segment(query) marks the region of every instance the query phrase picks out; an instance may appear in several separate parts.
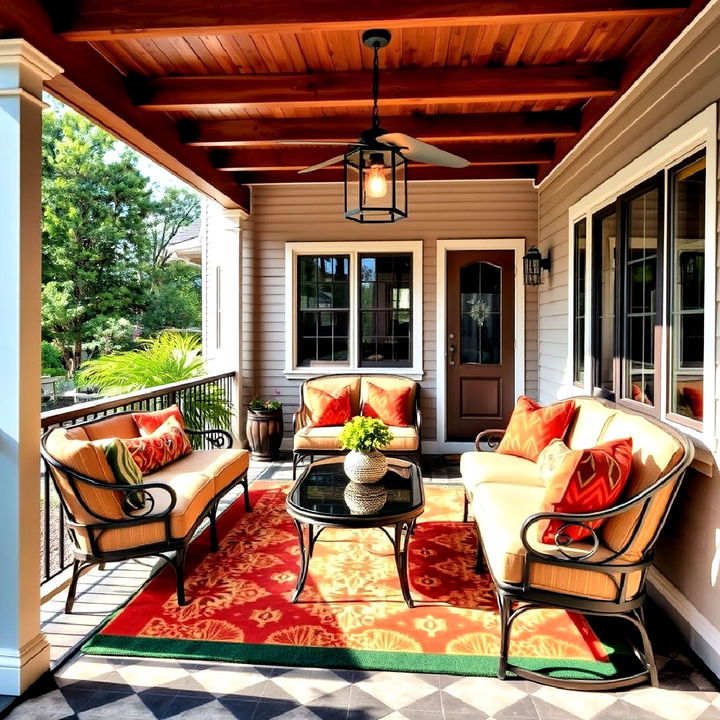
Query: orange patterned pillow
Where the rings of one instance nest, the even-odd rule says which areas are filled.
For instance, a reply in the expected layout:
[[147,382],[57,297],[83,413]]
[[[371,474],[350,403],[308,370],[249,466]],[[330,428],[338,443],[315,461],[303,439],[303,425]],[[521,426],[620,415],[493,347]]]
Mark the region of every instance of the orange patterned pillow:
[[571,400],[545,407],[540,405],[528,397],[520,396],[509,422],[505,433],[498,447],[497,452],[518,456],[535,462],[543,449],[555,438],[563,438],[572,419],[575,409],[575,402]]
[[192,452],[192,447],[183,429],[174,416],[170,416],[157,430],[149,435],[142,437],[123,440],[133,459],[143,474],[150,473]]
[[145,436],[149,435],[159,428],[169,417],[174,417],[178,422],[181,428],[185,428],[183,417],[177,404],[174,404],[169,407],[160,410],[138,413],[132,413],[132,418],[135,422],[140,432],[141,436]]
[[369,417],[378,418],[389,426],[408,427],[407,413],[407,406],[411,387],[392,389],[383,389],[367,381],[368,395],[363,405],[361,415]]
[[[544,465],[549,475],[545,478],[546,490],[541,508],[542,512],[576,513],[593,512],[610,507],[618,500],[626,484],[632,464],[632,438],[626,438],[609,441],[590,449],[571,450],[558,440],[543,452],[552,451],[553,457],[548,465]],[[557,533],[570,540],[579,540],[591,535],[590,530],[578,525],[569,525],[563,529],[564,520],[546,520],[538,523],[538,539],[544,543],[555,544]],[[590,528],[598,528],[604,520],[596,520],[584,523]],[[542,455],[538,465],[543,465]]]
[[313,426],[332,426],[341,425],[351,420],[350,387],[343,387],[336,396],[321,389],[309,386],[306,391],[306,403],[311,416],[311,422]]

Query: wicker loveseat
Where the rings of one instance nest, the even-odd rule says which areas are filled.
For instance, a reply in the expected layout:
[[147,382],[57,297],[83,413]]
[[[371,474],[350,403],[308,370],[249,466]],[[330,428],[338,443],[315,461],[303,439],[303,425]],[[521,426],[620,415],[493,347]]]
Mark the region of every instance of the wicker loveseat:
[[[72,426],[51,429],[41,439],[41,450],[64,509],[74,557],[73,572],[66,603],[66,612],[71,612],[78,579],[82,570],[89,565],[155,555],[163,557],[172,564],[176,572],[178,605],[186,604],[184,588],[184,562],[188,543],[204,518],[209,517],[212,551],[218,548],[215,521],[216,512],[221,497],[236,484],[243,483],[246,510],[250,511],[247,476],[249,451],[232,449],[231,435],[223,430],[184,430],[190,435],[202,435],[214,449],[197,450],[143,477],[143,485],[119,485],[103,451],[94,441],[109,438],[129,439],[141,435],[131,413],[126,412]],[[131,495],[139,509],[132,509],[126,502]]]
[[[476,451],[462,454],[461,472],[465,489],[465,520],[470,511],[477,525],[479,537],[478,570],[484,558],[492,576],[501,613],[501,653],[497,677],[504,678],[508,668],[520,676],[561,687],[579,689],[610,689],[648,680],[657,686],[657,677],[652,648],[644,626],[643,606],[647,574],[653,560],[653,549],[684,474],[693,457],[693,449],[685,437],[663,423],[604,400],[584,397],[575,399],[576,411],[563,442],[571,449],[583,449],[630,436],[633,442],[632,464],[624,493],[617,503],[605,510],[582,514],[563,514],[540,512],[545,492],[537,464],[520,457],[492,452],[498,445],[504,430],[487,430],[476,438]],[[568,680],[509,665],[508,651],[512,622],[522,613],[537,607],[557,607],[591,615],[617,616],[633,624],[641,641],[636,653],[644,667],[621,678]],[[569,541],[562,531],[600,519],[605,521],[584,540]],[[538,524],[549,519],[562,521],[553,545],[538,541]]]
[[306,402],[308,388],[313,387],[334,395],[349,387],[350,391],[351,416],[359,415],[368,393],[369,383],[384,390],[397,390],[401,388],[410,388],[407,403],[406,415],[409,423],[407,427],[390,426],[394,438],[390,445],[382,450],[383,454],[405,458],[419,464],[421,459],[421,413],[419,403],[419,385],[413,380],[397,375],[361,375],[340,374],[320,376],[306,381],[300,386],[300,405],[293,417],[294,438],[293,447],[293,477],[295,479],[298,465],[302,459],[308,458],[312,461],[314,456],[336,455],[343,452],[337,438],[343,426],[337,425],[316,427],[312,425],[311,413]]

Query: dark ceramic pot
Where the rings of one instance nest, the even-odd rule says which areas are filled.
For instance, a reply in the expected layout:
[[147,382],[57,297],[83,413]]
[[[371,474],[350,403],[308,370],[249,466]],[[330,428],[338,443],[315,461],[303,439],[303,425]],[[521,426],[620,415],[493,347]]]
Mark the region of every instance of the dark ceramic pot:
[[247,414],[246,433],[251,453],[251,458],[255,460],[268,461],[277,460],[279,456],[279,451],[284,432],[283,409],[271,410],[254,410],[248,409]]

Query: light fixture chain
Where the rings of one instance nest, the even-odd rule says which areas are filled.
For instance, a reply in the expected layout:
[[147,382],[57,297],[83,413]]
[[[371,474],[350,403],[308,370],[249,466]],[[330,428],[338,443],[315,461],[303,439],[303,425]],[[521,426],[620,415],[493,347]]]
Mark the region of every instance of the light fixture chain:
[[373,62],[373,98],[372,121],[372,125],[373,129],[380,127],[380,122],[378,105],[379,83],[379,59],[378,55],[379,45],[377,41],[373,46],[374,57]]

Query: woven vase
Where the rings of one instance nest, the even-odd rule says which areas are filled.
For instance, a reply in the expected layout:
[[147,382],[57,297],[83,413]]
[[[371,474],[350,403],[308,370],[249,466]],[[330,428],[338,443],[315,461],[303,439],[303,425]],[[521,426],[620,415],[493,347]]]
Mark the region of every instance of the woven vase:
[[346,474],[351,481],[364,484],[377,482],[386,474],[387,468],[387,460],[385,456],[376,450],[367,453],[363,453],[358,451],[350,451],[345,458],[344,463],[344,469]]

